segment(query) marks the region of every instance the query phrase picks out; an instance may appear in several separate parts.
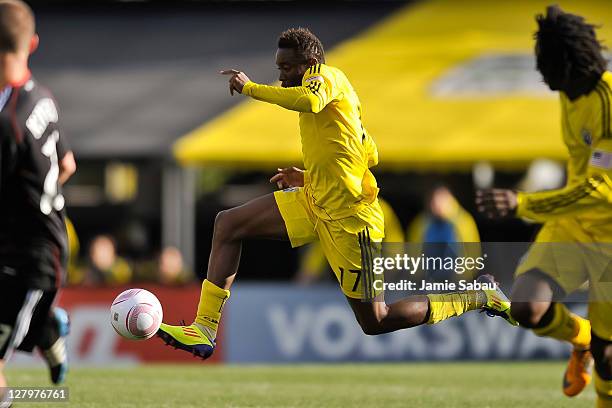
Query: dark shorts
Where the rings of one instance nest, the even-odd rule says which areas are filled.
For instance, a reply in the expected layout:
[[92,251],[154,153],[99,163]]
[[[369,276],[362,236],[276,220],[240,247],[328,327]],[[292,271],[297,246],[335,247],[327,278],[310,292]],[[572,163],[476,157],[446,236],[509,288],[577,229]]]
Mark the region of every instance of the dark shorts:
[[42,330],[49,318],[57,290],[44,290],[31,288],[20,283],[3,280],[0,284],[0,360],[8,360],[15,349],[28,352],[32,351],[40,337]]

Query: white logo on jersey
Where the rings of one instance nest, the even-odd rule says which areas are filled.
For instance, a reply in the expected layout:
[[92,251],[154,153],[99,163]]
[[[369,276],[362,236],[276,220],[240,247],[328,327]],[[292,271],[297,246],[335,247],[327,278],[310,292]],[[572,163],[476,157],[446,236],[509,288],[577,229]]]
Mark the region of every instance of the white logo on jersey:
[[40,207],[41,212],[46,215],[49,215],[53,209],[60,212],[64,207],[65,201],[63,195],[59,193],[58,188],[59,167],[57,149],[57,143],[59,140],[59,133],[56,129],[48,138],[42,147],[41,151],[43,155],[49,158],[50,162],[50,168],[45,178],[44,185],[44,191],[41,198]]
[[58,120],[58,113],[54,103],[51,98],[42,98],[36,105],[27,120],[26,125],[32,134],[36,139],[40,139],[50,123],[56,123]]

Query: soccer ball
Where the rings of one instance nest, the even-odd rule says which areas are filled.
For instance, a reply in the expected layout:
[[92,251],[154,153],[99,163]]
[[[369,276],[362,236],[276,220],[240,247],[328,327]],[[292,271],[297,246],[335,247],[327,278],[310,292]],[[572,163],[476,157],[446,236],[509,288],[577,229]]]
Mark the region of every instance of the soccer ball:
[[143,340],[153,337],[159,328],[163,318],[163,313],[161,305],[159,301],[155,295],[148,291],[143,289],[129,289],[118,295],[113,302],[110,309],[110,314],[111,324],[116,332],[121,336],[127,339],[134,340]]

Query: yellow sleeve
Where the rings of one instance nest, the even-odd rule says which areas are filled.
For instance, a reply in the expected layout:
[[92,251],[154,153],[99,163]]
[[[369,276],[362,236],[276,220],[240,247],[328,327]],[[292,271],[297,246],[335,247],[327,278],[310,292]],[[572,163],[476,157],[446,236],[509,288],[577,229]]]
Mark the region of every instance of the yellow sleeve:
[[249,82],[245,84],[242,93],[255,99],[278,105],[287,109],[302,112],[317,113],[324,109],[335,97],[334,93],[333,76],[325,72],[325,66],[320,63],[309,68],[303,77],[301,86],[284,88],[283,87],[266,85]]
[[552,219],[585,211],[595,206],[603,204],[612,204],[612,138],[601,138],[592,150],[586,179],[572,182],[562,189],[532,193],[518,193],[517,216],[523,217],[542,222]]

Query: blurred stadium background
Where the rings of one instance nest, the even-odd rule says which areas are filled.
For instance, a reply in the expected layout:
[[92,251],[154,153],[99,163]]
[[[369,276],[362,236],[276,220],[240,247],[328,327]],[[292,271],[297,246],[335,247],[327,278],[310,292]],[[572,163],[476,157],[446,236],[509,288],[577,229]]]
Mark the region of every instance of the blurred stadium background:
[[[278,166],[301,164],[296,114],[227,94],[226,80],[216,73],[223,68],[240,68],[257,82],[272,83],[277,77],[273,58],[276,36],[287,27],[309,26],[326,45],[328,63],[344,70],[359,93],[364,109],[364,122],[378,144],[381,164],[374,170],[394,223],[394,240],[422,241],[432,214],[454,228],[457,241],[528,242],[538,227],[518,220],[492,223],[474,216],[473,189],[492,185],[537,190],[563,185],[565,152],[561,142],[558,103],[534,70],[533,46],[534,14],[543,11],[548,1],[423,0],[414,2],[374,1],[309,3],[293,2],[32,2],[42,43],[32,59],[32,72],[56,94],[65,129],[77,157],[78,171],[66,188],[73,251],[68,285],[59,302],[72,313],[73,328],[69,355],[74,366],[108,366],[196,360],[164,348],[159,340],[133,344],[117,337],[108,324],[108,305],[124,287],[143,286],[158,294],[170,323],[191,319],[199,293],[199,282],[205,274],[215,213],[274,190],[267,180]],[[283,242],[249,242],[244,248],[237,286],[224,315],[220,345],[212,363],[561,359],[569,351],[560,344],[505,325],[501,319],[484,319],[476,314],[435,326],[418,328],[375,338],[364,337],[315,248],[293,251]],[[558,1],[558,4],[604,26],[599,33],[604,40],[612,40],[612,11],[607,0]],[[35,361],[20,355],[11,366],[31,366]]]

